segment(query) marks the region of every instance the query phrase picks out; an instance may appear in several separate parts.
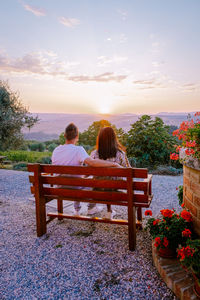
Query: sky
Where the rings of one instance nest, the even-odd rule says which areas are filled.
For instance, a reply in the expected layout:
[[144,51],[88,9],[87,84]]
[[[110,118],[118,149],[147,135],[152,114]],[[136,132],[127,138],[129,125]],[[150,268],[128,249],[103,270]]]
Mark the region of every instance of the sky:
[[28,107],[30,112],[65,113],[98,113],[107,114],[132,113],[187,112],[200,110],[200,0],[70,0],[1,0],[0,19],[0,80],[7,81],[13,91],[18,91],[23,104]]

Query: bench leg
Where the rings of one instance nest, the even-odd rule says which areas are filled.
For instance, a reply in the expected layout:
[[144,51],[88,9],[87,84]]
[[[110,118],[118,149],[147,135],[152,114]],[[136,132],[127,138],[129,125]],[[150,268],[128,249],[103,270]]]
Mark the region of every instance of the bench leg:
[[[63,200],[61,199],[57,199],[57,207],[58,213],[63,213]],[[58,220],[62,220],[63,218],[62,217],[58,217]]]
[[129,204],[128,209],[128,229],[129,245],[129,250],[131,251],[135,250],[136,244],[136,221],[135,210],[135,206],[132,206],[132,208]]
[[46,232],[46,227],[47,229],[46,222],[46,210],[45,199],[43,198],[36,199],[36,218],[37,236],[39,237],[45,234]]
[[137,219],[138,221],[142,221],[142,209],[143,208],[139,207],[137,209]]
[[110,212],[111,212],[111,205],[109,204],[107,204],[107,211]]

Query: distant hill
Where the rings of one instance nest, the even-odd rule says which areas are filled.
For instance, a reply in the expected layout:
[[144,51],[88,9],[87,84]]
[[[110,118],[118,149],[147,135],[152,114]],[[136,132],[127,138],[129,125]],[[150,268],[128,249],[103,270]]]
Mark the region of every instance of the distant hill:
[[[136,122],[142,115],[130,114],[132,113],[111,115],[91,114],[67,114],[41,113],[35,114],[34,112],[33,116],[39,115],[38,116],[40,120],[30,131],[24,129],[24,135],[25,139],[43,141],[55,139],[63,132],[68,123],[73,122],[76,124],[81,132],[88,128],[94,121],[98,121],[102,119],[106,119],[113,124],[115,124],[117,128],[122,128],[127,132],[130,128],[130,124]],[[162,112],[157,114],[151,115],[153,117],[158,117],[162,118],[164,122],[168,125],[174,125],[179,126],[181,122],[187,119],[188,113],[172,113]],[[190,112],[191,116],[193,117],[194,113]]]

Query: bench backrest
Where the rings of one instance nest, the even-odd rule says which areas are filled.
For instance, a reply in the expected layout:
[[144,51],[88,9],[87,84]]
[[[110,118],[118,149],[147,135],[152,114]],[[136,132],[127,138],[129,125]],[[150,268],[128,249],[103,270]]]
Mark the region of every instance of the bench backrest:
[[[148,183],[144,180],[148,178],[148,173],[147,169],[129,168],[119,168],[97,167],[75,166],[43,165],[45,164],[28,164],[28,171],[34,172],[34,176],[29,176],[30,181],[33,185],[31,189],[32,194],[39,193],[40,197],[44,197],[46,201],[57,198],[72,200],[76,200],[82,202],[90,202],[127,206],[131,198],[135,205],[138,205],[148,203]],[[84,178],[83,175],[94,176],[93,178]]]

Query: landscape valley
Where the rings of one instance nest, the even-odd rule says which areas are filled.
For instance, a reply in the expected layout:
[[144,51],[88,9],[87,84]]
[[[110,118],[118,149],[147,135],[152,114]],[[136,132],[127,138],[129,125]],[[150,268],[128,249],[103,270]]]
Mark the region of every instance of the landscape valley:
[[[94,121],[98,121],[103,119],[107,120],[118,128],[121,128],[127,131],[130,129],[130,125],[137,121],[143,114],[133,114],[129,113],[123,114],[109,114],[105,115],[101,114],[72,114],[50,113],[33,113],[32,116],[38,116],[39,122],[30,129],[30,132],[27,128],[23,131],[25,139],[30,140],[44,141],[53,139],[57,139],[59,135],[63,132],[67,124],[74,122],[78,127],[81,133],[82,132],[87,129]],[[179,113],[174,113],[162,112],[160,113],[151,115],[153,118],[158,117],[162,118],[165,124],[179,126],[183,121],[187,120],[188,114],[187,112]],[[195,112],[191,112],[190,114],[192,118]]]

